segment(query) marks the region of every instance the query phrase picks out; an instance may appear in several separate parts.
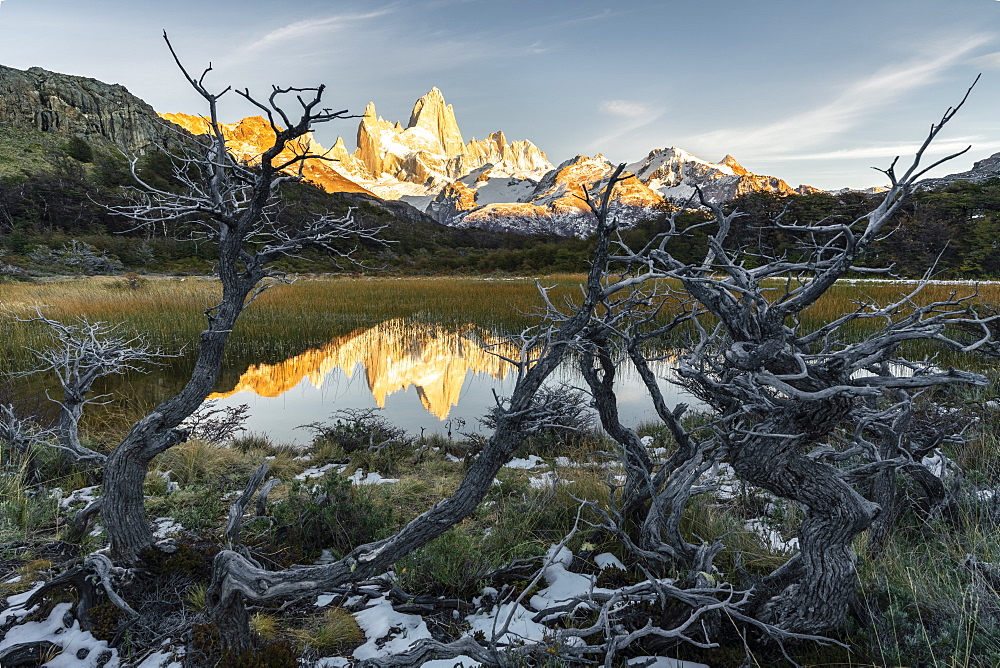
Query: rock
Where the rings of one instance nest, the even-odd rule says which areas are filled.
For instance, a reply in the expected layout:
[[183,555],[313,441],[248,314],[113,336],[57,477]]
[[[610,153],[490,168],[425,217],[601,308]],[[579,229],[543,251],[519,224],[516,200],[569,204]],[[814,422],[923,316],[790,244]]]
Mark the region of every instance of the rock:
[[183,138],[161,121],[153,109],[122,86],[104,83],[93,79],[56,73],[35,67],[22,71],[0,65],[0,123],[20,129],[31,129],[81,137],[98,144],[113,144],[129,152],[142,153],[155,146],[174,147],[183,142]]
[[746,169],[730,155],[726,155],[720,163],[713,163],[696,157],[676,147],[652,150],[643,160],[628,165],[627,169],[635,174],[641,182],[661,194],[669,201],[680,204],[689,203],[696,206],[698,202],[695,188],[700,188],[709,202],[718,203],[756,192],[772,192],[781,195],[802,194],[819,191],[809,186],[799,186],[798,190],[794,189],[784,181],[775,177],[754,174]]
[[[259,163],[261,154],[273,144],[275,134],[268,121],[261,116],[253,116],[232,124],[219,124],[227,144],[228,150],[238,159],[252,164]],[[328,192],[343,192],[371,194],[368,190],[340,174],[333,166],[331,162],[321,158],[312,158],[305,161],[302,172],[305,180],[314,184]],[[160,114],[163,119],[195,135],[209,134],[209,122],[206,117],[175,113]],[[302,150],[307,150],[318,155],[327,154],[326,149],[319,145],[309,133],[300,139],[299,146]],[[293,151],[287,148],[279,155],[278,160],[293,158]],[[339,145],[342,153],[346,155],[342,141]]]
[[[362,184],[376,195],[389,199],[407,197],[429,201],[446,187],[477,169],[490,164],[496,176],[539,179],[553,168],[543,152],[530,142],[525,140],[509,143],[502,132],[494,132],[485,139],[464,144],[452,105],[447,105],[440,90],[434,88],[415,103],[408,125],[404,129],[399,122],[392,123],[378,116],[374,103],[369,103],[359,124],[357,135],[357,148],[353,156],[337,151],[337,169],[346,176]],[[344,144],[339,138],[334,149]]]
[[433,87],[428,93],[416,101],[413,108],[407,129],[418,128],[424,129],[433,135],[437,140],[442,152],[449,157],[459,155],[464,152],[464,142],[456,120],[452,105],[446,105],[443,95],[437,87]]
[[[578,155],[548,173],[525,194],[513,201],[477,202],[481,206],[463,213],[468,205],[468,193],[458,188],[442,191],[430,208],[439,222],[446,222],[442,213],[450,208],[455,212],[446,223],[460,227],[480,227],[488,229],[529,233],[550,233],[585,237],[593,232],[595,220],[584,198],[585,190],[598,198],[602,195],[615,168],[601,155],[590,157]],[[652,209],[664,205],[663,197],[632,176],[617,184],[613,193],[613,212],[624,229],[632,226]],[[509,189],[525,183],[509,178],[505,185]],[[487,190],[477,178],[476,186],[479,192]]]
[[44,657],[48,656],[59,646],[47,640],[15,644],[0,650],[0,666],[7,668],[34,666],[38,666]]
[[917,189],[925,190],[942,188],[959,181],[979,182],[1000,177],[1000,153],[995,153],[987,158],[975,162],[973,168],[969,171],[952,174],[942,177],[922,180],[915,185]]

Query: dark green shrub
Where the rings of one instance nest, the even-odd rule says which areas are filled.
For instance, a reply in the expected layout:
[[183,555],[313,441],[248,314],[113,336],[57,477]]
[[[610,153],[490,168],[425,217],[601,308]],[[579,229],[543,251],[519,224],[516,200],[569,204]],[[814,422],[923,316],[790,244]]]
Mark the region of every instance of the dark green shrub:
[[66,154],[70,157],[82,163],[89,163],[93,162],[94,154],[92,147],[86,140],[80,137],[74,136],[67,141],[64,147]]
[[224,668],[297,668],[299,655],[290,642],[280,641],[267,644],[250,650],[236,657],[224,657],[218,665]]
[[452,529],[400,561],[395,567],[401,588],[411,594],[423,594],[468,600],[479,594],[486,583],[485,579],[489,572],[499,565],[487,563],[488,555],[479,540],[457,529]]
[[110,641],[115,635],[122,620],[122,612],[119,608],[109,601],[93,606],[88,613],[91,624],[90,631],[93,636],[99,640],[103,640]]
[[408,443],[409,439],[403,430],[393,425],[375,410],[369,409],[345,409],[334,414],[335,422],[331,425],[320,423],[308,425],[315,433],[315,443],[329,441],[340,445],[345,453],[352,453],[373,448],[392,442],[399,444]]
[[181,542],[176,544],[176,550],[169,553],[157,548],[147,548],[140,553],[140,557],[146,568],[152,573],[159,575],[166,575],[179,573],[198,581],[208,581],[211,575],[211,562],[214,554],[207,554],[189,543]]
[[329,549],[338,558],[359,545],[388,536],[394,527],[394,513],[392,508],[374,503],[366,489],[352,486],[344,477],[330,475],[315,486],[298,482],[294,483],[285,501],[274,505],[276,527],[273,542],[291,551],[293,560],[313,560],[321,555],[323,549]]

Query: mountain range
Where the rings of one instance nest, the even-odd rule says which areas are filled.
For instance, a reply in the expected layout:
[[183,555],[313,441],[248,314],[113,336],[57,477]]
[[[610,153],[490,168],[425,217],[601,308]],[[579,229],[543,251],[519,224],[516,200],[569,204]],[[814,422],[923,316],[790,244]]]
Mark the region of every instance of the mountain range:
[[[529,140],[510,141],[501,130],[480,139],[464,140],[454,110],[437,87],[416,101],[406,125],[379,117],[374,103],[368,103],[358,125],[353,153],[341,137],[327,150],[309,136],[310,151],[325,157],[308,160],[304,172],[305,178],[328,192],[340,192],[376,203],[404,219],[432,218],[443,225],[532,233],[586,236],[594,224],[582,197],[585,192],[602,194],[615,167],[603,155],[574,157],[554,167],[542,150]],[[93,142],[117,145],[130,152],[144,152],[156,148],[177,149],[187,133],[202,134],[208,130],[205,117],[179,113],[159,113],[121,86],[35,68],[24,71],[0,66],[0,125],[78,136]],[[616,185],[612,195],[615,213],[626,227],[667,205],[697,204],[697,188],[710,202],[722,202],[757,191],[785,195],[821,192],[809,186],[792,187],[780,178],[752,173],[729,154],[717,163],[701,159],[675,146],[651,150],[645,157],[626,166],[631,176]],[[221,127],[233,154],[252,163],[273,138],[271,127],[262,117],[249,117]],[[979,179],[1000,173],[999,154],[978,163],[971,172],[933,180],[933,188],[959,178]]]
[[[382,199],[405,201],[445,225],[530,233],[538,232],[585,236],[592,230],[592,219],[582,194],[603,192],[615,167],[603,155],[574,157],[554,167],[542,150],[529,140],[509,141],[503,131],[495,131],[484,139],[465,142],[454,111],[436,87],[416,101],[406,125],[379,117],[374,102],[368,104],[358,124],[355,152],[349,152],[340,136],[328,151],[310,137],[311,150],[329,159],[309,161],[306,177],[329,191],[367,192]],[[627,227],[665,204],[691,202],[699,186],[708,200],[719,203],[747,193],[765,191],[784,195],[819,191],[806,185],[793,188],[779,178],[753,174],[728,155],[718,164],[702,160],[674,146],[655,150],[626,168],[635,175],[616,185],[613,197],[616,213]],[[234,154],[251,160],[273,136],[264,118],[253,117],[222,127]],[[160,114],[164,118],[198,135],[207,129],[204,118],[180,114]]]

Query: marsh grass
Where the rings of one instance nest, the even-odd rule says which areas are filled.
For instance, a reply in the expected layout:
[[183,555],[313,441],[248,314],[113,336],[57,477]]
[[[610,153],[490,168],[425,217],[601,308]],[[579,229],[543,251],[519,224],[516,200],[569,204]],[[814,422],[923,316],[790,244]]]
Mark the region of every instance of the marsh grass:
[[[541,303],[534,282],[528,279],[303,277],[293,284],[276,286],[262,294],[241,317],[227,346],[217,391],[229,391],[250,364],[275,364],[361,329],[399,318],[451,326],[475,325],[499,334],[517,332],[538,320],[534,315]],[[156,278],[140,283],[133,290],[120,278],[97,277],[34,284],[0,283],[0,309],[22,316],[31,315],[36,305],[57,320],[87,314],[90,319],[121,323],[124,330],[144,335],[167,352],[180,355],[144,372],[106,379],[95,386],[95,392],[112,394],[110,404],[91,407],[84,418],[83,431],[113,444],[133,422],[183,386],[190,373],[200,332],[205,324],[204,311],[218,301],[218,282],[207,278]],[[804,314],[803,324],[809,330],[853,308],[860,298],[889,304],[909,289],[908,284],[867,283],[839,284]],[[18,372],[33,367],[31,349],[46,345],[47,337],[42,325],[16,322],[9,318],[0,318],[0,373]],[[16,380],[18,393],[52,415],[57,408],[45,399],[45,391],[55,387],[55,379],[47,374]],[[920,359],[941,352],[936,363],[980,370],[990,367],[979,359],[940,351],[935,345],[911,344],[904,352]],[[562,275],[540,280],[552,289],[553,303],[578,297],[580,276]],[[917,300],[943,299],[953,291],[963,296],[975,293],[974,286],[928,285]],[[851,324],[842,334],[849,339],[861,340],[884,323],[867,320]],[[1000,303],[1000,285],[980,285],[977,303]],[[672,339],[658,342],[660,348],[681,345],[680,330]]]
[[[365,635],[351,613],[341,608],[332,608],[308,620],[303,628],[292,631],[292,635],[305,647],[313,650],[322,654],[353,649],[365,642]],[[258,626],[264,626],[259,621]]]
[[153,470],[170,471],[171,478],[185,487],[211,480],[217,480],[227,477],[239,477],[247,475],[258,463],[252,453],[244,453],[237,450],[197,439],[191,439],[166,451],[155,458],[152,464]]
[[[230,354],[237,357],[248,356],[290,355],[355,330],[399,317],[449,325],[474,324],[493,331],[510,332],[531,324],[541,303],[532,279],[489,280],[472,278],[400,278],[304,277],[292,284],[270,288],[243,314],[234,332]],[[129,330],[142,333],[169,350],[194,345],[204,324],[204,310],[216,304],[219,296],[218,282],[207,278],[159,278],[147,281],[138,289],[114,288],[122,279],[94,278],[36,284],[0,283],[0,306],[8,312],[25,316],[40,306],[53,318],[62,319],[86,313],[90,319],[124,323]],[[856,308],[858,300],[871,300],[885,304],[896,300],[909,289],[907,285],[888,283],[838,284],[804,314],[806,327],[818,326]],[[0,330],[4,335],[5,358],[15,365],[28,357],[23,345],[38,345],[41,328],[4,320]],[[580,276],[562,275],[540,280],[543,284],[554,286],[552,298],[555,303],[577,296]],[[915,300],[920,303],[947,298],[953,291],[960,296],[973,295],[978,289],[970,285],[928,285]],[[975,304],[1000,303],[1000,284],[979,285]],[[882,325],[865,319],[852,325],[859,336]]]
[[[256,435],[242,436],[225,447],[194,440],[164,452],[153,464],[156,471],[169,471],[182,488],[168,495],[162,476],[149,476],[149,514],[170,516],[207,537],[218,536],[230,502],[221,495],[242,489],[252,469],[271,456],[271,473],[286,482],[273,490],[269,505],[278,522],[274,527],[247,523],[244,533],[247,545],[280,549],[289,563],[310,561],[330,547],[338,555],[359,544],[388,534],[454,491],[464,471],[463,463],[446,460],[445,453],[462,456],[475,450],[475,440],[453,441],[438,434],[369,452],[370,437],[354,442],[349,432],[325,434],[310,447],[308,461],[296,459],[300,452]],[[858,648],[861,665],[933,665],[946,667],[1000,665],[1000,601],[995,587],[961,565],[967,552],[987,562],[1000,562],[1000,512],[997,501],[977,498],[975,491],[1000,487],[1000,416],[985,410],[979,431],[968,441],[950,445],[948,451],[974,486],[951,515],[929,523],[913,520],[891,540],[884,555],[877,562],[864,557],[863,542],[858,543],[861,603],[871,614],[871,624],[856,623],[843,638]],[[249,309],[234,334],[227,359],[234,370],[244,362],[279,361],[357,329],[399,317],[454,324],[472,323],[498,331],[518,331],[531,321],[525,314],[538,302],[534,285],[528,280],[307,278],[267,292]],[[563,484],[535,489],[529,480],[540,473],[505,469],[471,518],[399,564],[403,584],[415,593],[457,596],[475,595],[490,571],[516,559],[540,556],[571,529],[582,499],[608,504],[607,468],[598,452],[611,449],[599,435],[590,434],[584,439],[530,444],[586,465],[558,470]],[[191,354],[204,320],[202,311],[217,299],[215,283],[200,279],[155,279],[127,289],[110,279],[35,284],[0,284],[0,305],[23,315],[35,304],[48,304],[47,314],[60,319],[86,312],[92,318],[121,322],[167,349]],[[703,494],[690,503],[681,529],[693,543],[721,537],[728,547],[715,562],[724,573],[735,573],[734,552],[742,555],[741,566],[754,574],[766,573],[788,560],[744,524],[762,512],[761,499],[746,497],[723,503]],[[110,442],[129,416],[139,414],[184,380],[189,357],[102,389],[128,388],[104,414],[97,410],[87,429],[102,443]],[[29,537],[58,518],[58,505],[43,494],[32,494],[23,469],[14,463],[0,474],[0,511],[6,539]],[[906,285],[839,285],[805,314],[808,329],[854,308],[852,302],[867,295],[884,304],[899,298]],[[37,327],[0,320],[0,372],[20,368],[32,361],[22,346],[38,346],[43,334]],[[306,468],[349,459],[348,473],[359,467],[401,479],[393,485],[356,488],[337,475],[296,485],[292,479]],[[324,613],[295,633],[301,643],[315,649],[357,638]],[[254,628],[264,640],[287,634],[261,612]],[[772,519],[787,534],[800,519],[797,508],[782,508]],[[992,398],[991,391],[972,390],[948,401],[981,406]],[[641,425],[640,434],[654,436],[656,446],[672,448],[671,440],[659,425]],[[86,482],[80,477],[60,479],[55,468],[47,471],[45,485],[62,484],[67,491]],[[942,299],[955,289],[972,293],[973,287],[928,286],[922,299]],[[861,339],[882,323],[860,323],[846,334]],[[560,294],[575,294],[576,277],[557,277]],[[980,288],[981,301],[998,301],[1000,285]],[[189,590],[183,604],[196,611],[203,605],[196,590]],[[39,395],[52,379],[31,379],[31,390]],[[583,535],[569,549],[581,550]],[[956,366],[976,366],[966,358]],[[615,551],[610,541],[598,549]]]
[[923,665],[956,668],[963,666],[983,667],[1000,665],[1000,598],[995,585],[964,565],[966,554],[971,552],[987,563],[1000,559],[1000,533],[995,523],[983,523],[978,513],[966,506],[962,513],[948,521],[941,520],[899,532],[891,539],[885,554],[877,561],[863,560],[859,572],[863,585],[859,590],[862,606],[870,616],[870,624],[857,626],[849,631],[849,640],[857,646],[870,648],[871,658],[886,665]]

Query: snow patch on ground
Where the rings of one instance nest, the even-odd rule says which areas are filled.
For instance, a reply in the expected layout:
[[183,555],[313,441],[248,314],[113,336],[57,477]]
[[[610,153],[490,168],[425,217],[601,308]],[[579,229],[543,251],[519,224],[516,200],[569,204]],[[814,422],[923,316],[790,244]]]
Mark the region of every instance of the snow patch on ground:
[[[547,562],[543,569],[543,577],[549,586],[530,598],[530,605],[537,611],[559,605],[577,598],[584,597],[591,592],[608,593],[612,590],[594,587],[596,578],[592,575],[575,573],[568,570],[573,560],[573,554],[566,546],[557,550],[555,546],[549,550],[546,558]],[[552,617],[559,617],[566,612],[554,613]]]
[[798,537],[793,537],[787,540],[783,539],[781,533],[777,530],[768,526],[765,522],[760,519],[753,519],[746,522],[745,526],[749,530],[761,536],[771,551],[775,552],[786,553],[797,551],[799,548]]
[[9,630],[0,642],[0,650],[24,643],[47,641],[60,645],[62,652],[44,665],[48,668],[96,668],[99,659],[108,659],[103,665],[107,668],[116,668],[120,666],[117,650],[109,648],[107,642],[97,640],[90,632],[81,630],[78,622],[74,618],[70,626],[64,625],[64,618],[71,619],[70,611],[72,607],[70,603],[60,603],[55,606],[46,621],[29,622],[16,626]]
[[[556,487],[560,480],[556,473],[547,471],[538,476],[529,478],[529,483],[532,489],[550,489]],[[566,481],[562,481],[565,485],[574,481],[564,480]]]
[[603,553],[594,557],[594,561],[601,570],[612,567],[625,571],[626,569],[625,565],[614,555],[610,553]]
[[35,610],[37,606],[26,609],[22,607],[27,600],[45,583],[37,582],[28,590],[22,593],[10,596],[6,600],[7,609],[0,611],[0,625],[4,625],[10,620],[14,619],[19,620],[23,618]]
[[319,467],[314,467],[308,468],[294,477],[295,480],[303,481],[308,479],[322,477],[331,469],[338,465],[330,463]]
[[185,528],[173,518],[169,517],[161,517],[153,520],[152,525],[153,533],[155,540],[162,540],[181,533]]
[[639,656],[627,660],[626,665],[630,668],[710,668],[705,664],[675,659],[659,656]]
[[136,668],[183,668],[183,663],[175,660],[175,654],[170,651],[158,651],[149,656],[136,666]]
[[348,479],[354,485],[373,485],[395,483],[400,479],[385,478],[376,472],[370,472],[365,476],[363,469],[359,468]]
[[374,600],[370,606],[355,615],[356,620],[366,636],[367,642],[356,649],[353,654],[354,659],[359,660],[381,657],[404,652],[414,643],[419,640],[432,637],[425,621],[421,616],[396,612],[388,599],[383,597]]
[[526,458],[514,458],[503,466],[506,468],[528,470],[536,468],[545,464],[542,458],[536,455],[530,455]]
[[922,458],[921,464],[931,472],[936,477],[943,478],[950,474],[954,473],[957,467],[953,462],[938,449],[935,449],[932,453]]
[[724,463],[715,464],[699,481],[716,487],[713,496],[720,501],[726,501],[731,500],[738,496],[741,484],[737,475],[731,465]]
[[[493,639],[496,643],[509,644],[518,644],[525,641],[541,641],[549,630],[544,625],[531,621],[535,613],[516,603],[512,602],[494,608],[489,612],[482,612],[467,616],[466,620],[472,628],[467,634],[471,636],[478,631],[482,632],[488,640]],[[509,618],[508,632],[498,637],[494,636],[502,631]]]
[[428,661],[422,664],[422,668],[453,668],[457,667],[466,668],[476,668],[482,665],[477,661],[465,655],[459,655],[451,659],[440,659]]

